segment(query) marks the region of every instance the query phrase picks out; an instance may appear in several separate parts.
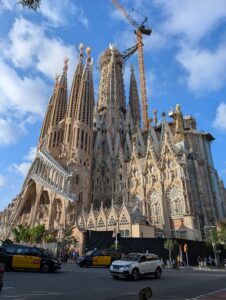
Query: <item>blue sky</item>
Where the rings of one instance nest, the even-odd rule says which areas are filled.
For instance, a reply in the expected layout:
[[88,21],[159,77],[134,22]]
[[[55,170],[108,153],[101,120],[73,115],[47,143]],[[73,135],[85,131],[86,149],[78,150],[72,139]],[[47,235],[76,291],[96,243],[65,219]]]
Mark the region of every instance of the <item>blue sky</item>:
[[[0,0],[0,154],[0,211],[20,192],[21,186],[29,166],[34,155],[44,114],[53,85],[55,75],[62,71],[64,57],[69,57],[69,86],[77,59],[78,47],[80,42],[91,47],[94,65],[95,99],[97,101],[99,76],[98,65],[98,58],[101,52],[112,42],[122,51],[136,44],[132,27],[115,8],[110,0],[95,0],[91,1],[77,0],[42,0],[41,8],[37,13],[17,6],[17,0]],[[134,8],[133,17],[140,22],[143,14],[149,18],[149,24],[153,30],[153,34],[148,38],[144,40],[145,47],[145,65],[150,117],[153,109],[157,108],[160,120],[162,111],[166,112],[180,102],[184,115],[191,115],[196,118],[198,129],[211,133],[216,139],[212,145],[213,155],[215,166],[222,178],[226,181],[226,75],[226,0],[120,0],[119,2],[129,11]],[[135,65],[137,77],[137,54],[130,58],[125,67],[126,96],[128,100],[128,87],[130,62]]]

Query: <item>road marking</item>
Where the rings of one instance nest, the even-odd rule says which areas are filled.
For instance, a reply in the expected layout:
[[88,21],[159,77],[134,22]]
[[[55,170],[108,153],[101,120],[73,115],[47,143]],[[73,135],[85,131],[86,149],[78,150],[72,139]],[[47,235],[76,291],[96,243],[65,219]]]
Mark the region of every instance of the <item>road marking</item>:
[[16,287],[4,287],[4,285],[2,289],[5,290],[10,289],[14,289]]
[[[214,296],[214,300],[215,299],[217,300],[218,298],[215,297],[218,296],[219,296],[219,300],[220,299],[224,299],[220,297],[223,296],[225,296],[226,298],[226,293],[225,294],[224,292],[226,292],[226,289],[226,288],[222,289],[216,291],[201,295],[191,298],[184,299],[187,300],[197,300],[201,299],[206,300],[204,299],[209,300],[210,300],[212,299],[208,297],[211,296],[215,295]],[[223,294],[222,293],[223,291]]]

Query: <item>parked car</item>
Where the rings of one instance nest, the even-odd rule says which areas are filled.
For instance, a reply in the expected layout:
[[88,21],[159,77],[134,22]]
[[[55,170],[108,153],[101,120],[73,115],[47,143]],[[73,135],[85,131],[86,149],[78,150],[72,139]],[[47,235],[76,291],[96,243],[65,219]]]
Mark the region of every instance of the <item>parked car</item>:
[[111,264],[110,269],[110,273],[113,277],[114,279],[118,279],[119,277],[130,278],[136,281],[139,277],[144,276],[155,275],[153,276],[157,279],[161,278],[162,272],[162,265],[160,260],[157,255],[153,254],[134,253],[130,253],[122,260],[115,261]]
[[4,270],[5,272],[3,264],[0,263],[0,293],[3,285],[3,284]]
[[110,266],[112,262],[113,261],[121,258],[121,253],[122,252],[109,249],[94,249],[90,251],[89,251],[82,256],[78,257],[76,263],[80,265],[80,267],[100,266]]
[[60,263],[57,258],[50,253],[44,249],[35,247],[27,246],[16,244],[9,244],[0,246],[0,261],[3,265],[5,269],[29,269],[40,270],[45,273],[53,271],[60,269]]

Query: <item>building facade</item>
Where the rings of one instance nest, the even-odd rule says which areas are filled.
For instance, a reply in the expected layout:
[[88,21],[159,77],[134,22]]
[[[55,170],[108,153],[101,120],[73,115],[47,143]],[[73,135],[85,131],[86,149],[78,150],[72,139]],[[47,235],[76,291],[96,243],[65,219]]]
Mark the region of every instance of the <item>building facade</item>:
[[19,224],[34,226],[38,224],[45,224],[45,228],[58,238],[63,228],[75,226],[78,230],[112,230],[126,237],[152,237],[157,236],[174,237],[201,240],[205,237],[205,227],[214,226],[226,218],[226,190],[214,167],[211,151],[211,143],[214,139],[211,134],[197,129],[195,119],[191,116],[184,116],[179,105],[167,115],[163,112],[160,121],[155,109],[153,118],[149,118],[149,129],[144,131],[141,127],[141,114],[138,90],[133,66],[131,66],[131,72],[128,105],[126,101],[123,74],[124,59],[113,44],[101,54],[99,63],[100,73],[99,93],[96,105],[94,99],[92,64],[89,47],[86,51],[86,62],[84,63],[83,45],[81,43],[79,61],[76,67],[69,97],[67,93],[67,58],[65,61],[62,75],[57,77],[44,119],[37,148],[37,153],[28,173],[20,193],[0,215],[1,225],[0,238],[5,239],[11,236],[13,228]]

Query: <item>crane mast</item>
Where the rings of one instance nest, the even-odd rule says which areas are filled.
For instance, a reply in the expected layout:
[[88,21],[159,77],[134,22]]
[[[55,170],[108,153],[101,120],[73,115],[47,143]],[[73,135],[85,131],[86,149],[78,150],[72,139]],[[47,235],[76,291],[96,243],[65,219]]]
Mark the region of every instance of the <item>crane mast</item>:
[[149,125],[148,118],[148,107],[146,89],[146,84],[144,66],[143,46],[142,37],[143,39],[143,34],[148,35],[150,35],[152,30],[149,28],[144,26],[147,20],[146,16],[144,20],[140,26],[139,25],[125,10],[117,1],[118,0],[112,0],[112,2],[116,7],[136,29],[134,32],[135,33],[137,37],[138,59],[139,75],[141,92],[142,112],[143,128],[144,130],[148,130]]

